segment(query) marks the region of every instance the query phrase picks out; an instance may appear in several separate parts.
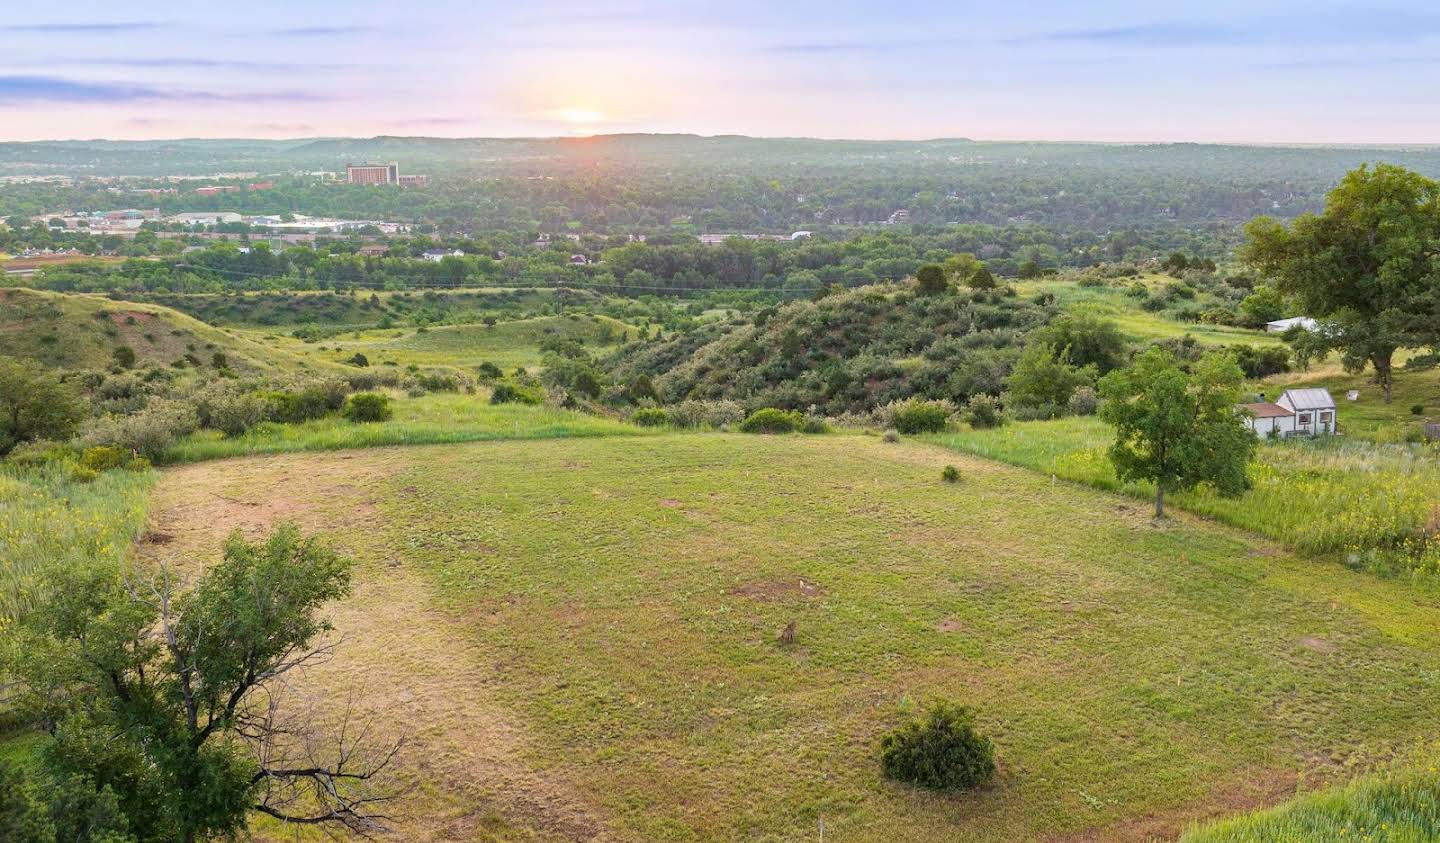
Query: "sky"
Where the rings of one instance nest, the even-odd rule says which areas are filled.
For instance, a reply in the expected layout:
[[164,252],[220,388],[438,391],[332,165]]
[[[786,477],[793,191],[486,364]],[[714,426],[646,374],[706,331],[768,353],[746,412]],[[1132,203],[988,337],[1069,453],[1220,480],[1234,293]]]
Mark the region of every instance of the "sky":
[[812,0],[617,0],[471,0],[255,0],[239,3],[72,0],[8,9],[0,22],[0,139],[375,136],[555,136],[621,132],[674,132],[851,138],[1329,143],[1440,143],[1440,4],[1415,0],[1390,5],[1216,0],[1205,2],[972,2]]

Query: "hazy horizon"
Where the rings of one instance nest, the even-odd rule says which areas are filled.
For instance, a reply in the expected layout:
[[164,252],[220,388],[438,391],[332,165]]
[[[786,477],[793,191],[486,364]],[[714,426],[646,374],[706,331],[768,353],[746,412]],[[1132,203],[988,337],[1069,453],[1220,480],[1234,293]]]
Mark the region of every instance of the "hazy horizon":
[[1350,4],[1285,2],[1260,11],[1237,0],[1155,6],[1135,0],[1109,0],[1082,8],[1041,1],[999,5],[912,0],[880,7],[858,3],[626,2],[600,8],[574,0],[543,0],[523,6],[426,0],[402,6],[373,0],[282,3],[265,0],[233,8],[159,2],[129,9],[93,0],[80,0],[61,8],[16,10],[0,28],[9,41],[0,64],[0,112],[5,140],[356,137],[376,135],[525,138],[644,132],[898,141],[945,138],[1110,143],[1213,143],[1293,145],[1413,145],[1440,142],[1433,92],[1440,79],[1440,16],[1415,0],[1372,9]]

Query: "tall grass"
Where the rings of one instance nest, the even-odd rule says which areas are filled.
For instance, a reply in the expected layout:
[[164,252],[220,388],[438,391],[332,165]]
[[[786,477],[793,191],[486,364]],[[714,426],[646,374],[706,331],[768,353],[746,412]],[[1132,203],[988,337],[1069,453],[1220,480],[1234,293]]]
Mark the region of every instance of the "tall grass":
[[1180,843],[1298,843],[1302,841],[1367,841],[1371,843],[1422,843],[1440,838],[1440,775],[1434,765],[1365,777],[1343,787],[1300,797],[1276,808],[1222,821],[1192,830],[1180,838]]
[[[1339,437],[1313,440],[1293,440],[1262,445],[1250,472],[1255,487],[1239,498],[1224,498],[1205,488],[1172,496],[1176,506],[1275,538],[1303,552],[1338,555],[1352,566],[1382,572],[1440,574],[1440,462],[1434,449],[1422,446],[1386,445]],[[1068,480],[1148,498],[1153,494],[1153,485],[1119,483],[1105,453],[1113,435],[1110,428],[1095,418],[1069,418],[1051,421],[1017,423],[990,430],[971,431],[937,437],[937,441],[961,451],[1030,468]]]
[[0,624],[17,619],[29,607],[37,575],[48,565],[91,564],[98,560],[120,561],[145,522],[147,492],[153,481],[153,472],[108,471],[89,483],[73,483],[61,468],[25,469],[0,464]]
[[394,402],[394,418],[382,423],[354,423],[335,416],[299,424],[265,424],[239,437],[225,438],[213,431],[203,431],[184,439],[166,453],[163,463],[194,462],[256,454],[333,450],[394,445],[438,444],[505,439],[530,439],[624,435],[642,435],[648,431],[622,422],[566,410],[513,404],[493,405],[474,395],[435,394]]

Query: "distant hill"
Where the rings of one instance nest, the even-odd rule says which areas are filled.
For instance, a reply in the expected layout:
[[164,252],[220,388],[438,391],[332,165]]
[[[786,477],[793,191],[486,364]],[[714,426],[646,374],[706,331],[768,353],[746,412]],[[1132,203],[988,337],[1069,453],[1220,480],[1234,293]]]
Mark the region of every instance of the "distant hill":
[[1047,322],[1054,309],[1001,291],[962,291],[942,296],[916,297],[908,287],[886,285],[860,288],[813,301],[798,301],[758,312],[751,318],[714,322],[662,340],[629,344],[606,361],[607,368],[623,384],[648,375],[664,401],[730,399],[752,408],[772,406],[795,410],[815,407],[825,414],[867,411],[892,401],[915,396],[949,399],[961,404],[977,393],[998,394],[1027,332]]
[[287,351],[270,348],[247,338],[236,336],[163,306],[114,300],[97,295],[53,293],[19,288],[0,289],[0,354],[37,360],[48,366],[69,369],[107,369],[116,362],[116,348],[127,347],[134,351],[137,367],[149,364],[214,369],[219,352],[226,367],[242,374],[273,374],[317,366]]

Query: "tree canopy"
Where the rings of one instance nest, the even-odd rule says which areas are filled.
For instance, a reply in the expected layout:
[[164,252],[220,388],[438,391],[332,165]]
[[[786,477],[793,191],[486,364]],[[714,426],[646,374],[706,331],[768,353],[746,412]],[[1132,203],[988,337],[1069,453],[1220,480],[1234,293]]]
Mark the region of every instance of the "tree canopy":
[[1320,331],[1330,347],[1340,350],[1345,367],[1356,372],[1371,364],[1387,400],[1391,401],[1393,357],[1397,349],[1434,346],[1440,339],[1440,197],[1440,184],[1415,172],[1387,163],[1353,169],[1328,195],[1323,213],[1299,215],[1289,227],[1270,217],[1258,217],[1246,227],[1247,242],[1241,254],[1252,266],[1274,279],[1278,291],[1296,298],[1312,316],[1325,322]]
[[1235,408],[1244,375],[1231,357],[1214,352],[1199,359],[1191,374],[1183,370],[1169,350],[1153,346],[1138,357],[1130,368],[1114,371],[1100,380],[1101,417],[1116,428],[1116,438],[1108,452],[1120,481],[1149,481],[1156,484],[1155,517],[1163,517],[1165,493],[1186,490],[1205,482],[1224,495],[1238,495],[1248,488],[1246,467],[1257,443]]

